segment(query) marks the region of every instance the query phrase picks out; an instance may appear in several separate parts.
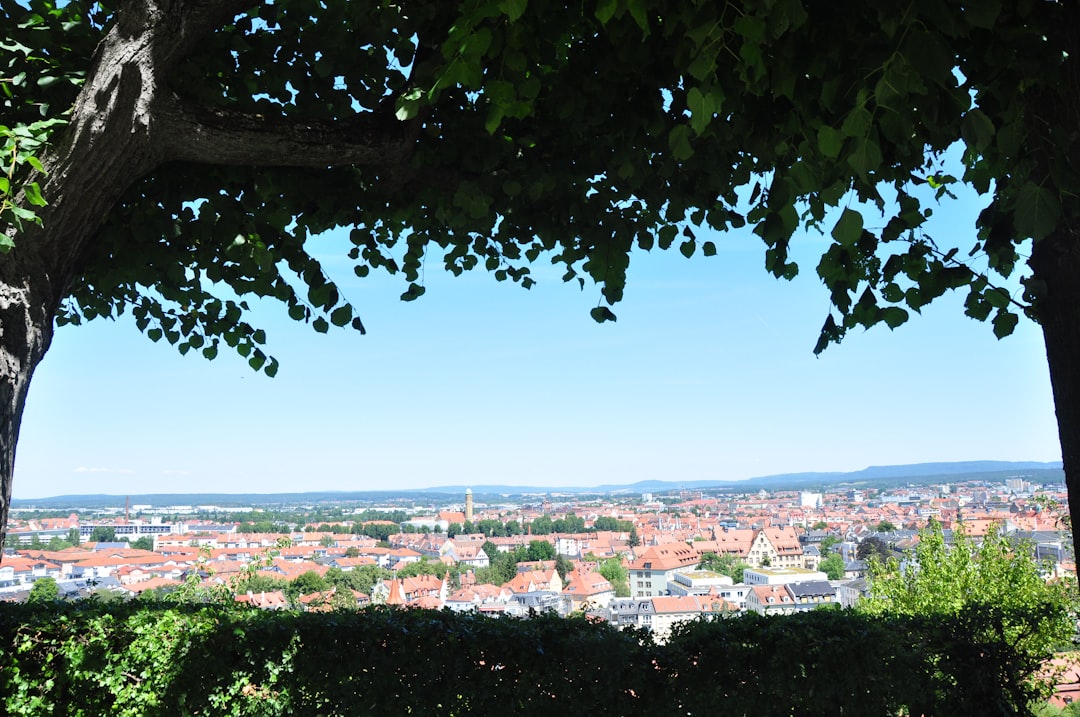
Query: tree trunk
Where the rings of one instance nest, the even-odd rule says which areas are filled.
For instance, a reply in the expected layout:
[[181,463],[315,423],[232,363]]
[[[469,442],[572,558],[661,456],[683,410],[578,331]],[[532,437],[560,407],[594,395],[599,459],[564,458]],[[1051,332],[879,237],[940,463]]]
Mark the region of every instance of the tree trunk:
[[49,205],[38,210],[42,226],[2,227],[14,241],[15,248],[0,261],[0,545],[5,538],[12,491],[16,445],[30,381],[52,338],[55,315],[73,280],[78,276],[81,256],[117,200],[130,185],[160,161],[154,154],[150,130],[150,109],[155,90],[150,33],[139,36],[114,29],[102,42],[86,82],[73,109],[68,128],[41,158],[46,176],[35,176]]
[[1080,236],[1073,232],[1060,231],[1034,244],[1031,261],[1034,278],[1045,282],[1046,292],[1037,304],[1038,316],[1043,332],[1049,367],[1068,493],[1069,513],[1075,518],[1080,516]]

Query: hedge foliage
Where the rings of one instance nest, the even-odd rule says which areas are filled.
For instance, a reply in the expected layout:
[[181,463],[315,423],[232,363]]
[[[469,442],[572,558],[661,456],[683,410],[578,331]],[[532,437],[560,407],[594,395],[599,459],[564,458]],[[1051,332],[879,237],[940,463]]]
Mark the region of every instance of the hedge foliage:
[[1006,616],[989,606],[968,610],[953,618],[871,617],[848,611],[818,611],[783,617],[746,616],[686,625],[665,644],[655,644],[646,633],[621,632],[605,624],[545,615],[516,620],[442,611],[375,609],[321,613],[271,613],[227,606],[130,603],[106,606],[90,601],[76,604],[0,606],[0,697],[8,715],[111,715],[139,717],[187,715],[561,715],[773,715],[1024,714],[1045,689],[1035,678],[1046,656],[1014,649],[1001,630],[1003,622],[1037,624],[1053,616],[1039,607]]

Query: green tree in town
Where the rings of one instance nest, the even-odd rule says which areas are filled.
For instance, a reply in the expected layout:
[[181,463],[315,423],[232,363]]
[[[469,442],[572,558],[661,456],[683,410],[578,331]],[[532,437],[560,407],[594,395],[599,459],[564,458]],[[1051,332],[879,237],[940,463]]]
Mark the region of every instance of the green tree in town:
[[554,532],[554,523],[550,516],[542,515],[532,521],[528,527],[528,533],[532,535],[547,535]]
[[232,589],[236,594],[273,592],[279,590],[283,592],[288,589],[290,582],[283,577],[275,577],[251,571],[251,572],[240,576],[232,585]]
[[73,547],[73,544],[64,539],[57,536],[53,536],[46,545],[45,548],[50,551],[58,551]]
[[828,556],[832,551],[835,546],[841,543],[841,541],[837,536],[831,535],[826,535],[819,544],[819,549],[822,556]]
[[567,576],[573,569],[573,563],[564,555],[558,554],[555,559],[555,568],[561,580],[565,581]]
[[833,553],[820,562],[818,569],[826,574],[829,580],[839,580],[843,578],[845,574],[845,563],[838,553]]
[[898,529],[893,523],[887,520],[881,520],[875,528],[876,532],[883,533],[887,533],[894,532]]
[[34,603],[52,603],[59,600],[59,587],[55,578],[47,576],[36,579],[32,586],[27,601]]
[[605,560],[599,565],[598,572],[614,587],[616,597],[629,597],[630,593],[629,580],[629,572],[620,558],[614,557]]
[[1068,643],[1075,633],[1075,615],[1078,605],[1075,580],[1064,579],[1048,580],[1046,566],[1035,561],[1029,545],[1015,545],[999,530],[990,530],[979,544],[961,530],[954,532],[952,544],[948,544],[940,524],[933,522],[919,533],[919,542],[908,555],[904,567],[895,557],[883,562],[872,556],[869,564],[870,596],[859,603],[858,609],[871,614],[926,615],[956,616],[965,608],[978,607],[1003,611],[1004,620],[1008,620],[1009,611],[1035,608],[1045,610],[1045,614],[1033,631],[1029,623],[1018,625],[1004,624],[1005,635],[1024,650],[1043,651]]
[[856,555],[859,560],[869,560],[874,557],[881,561],[887,561],[892,554],[889,545],[876,536],[871,536],[861,541],[858,546]]
[[[479,0],[469,3],[221,0],[65,1],[0,2],[3,125],[0,129],[0,319],[0,527],[6,527],[19,427],[30,382],[59,326],[125,315],[150,338],[211,359],[231,348],[257,372],[277,373],[265,331],[249,322],[251,301],[269,298],[320,333],[334,326],[366,330],[354,308],[313,255],[309,238],[337,226],[350,231],[349,258],[360,278],[379,270],[400,276],[406,301],[425,294],[424,269],[440,263],[455,275],[477,267],[529,288],[531,261],[559,264],[564,280],[598,285],[595,320],[614,321],[632,251],[675,248],[687,257],[720,253],[710,233],[748,226],[764,241],[765,270],[788,280],[802,270],[789,257],[791,238],[808,227],[828,238],[814,270],[831,298],[815,351],[864,326],[897,326],[951,289],[965,292],[964,311],[1005,337],[1023,315],[1041,323],[1073,512],[1080,509],[1080,279],[1080,107],[1080,5],[1073,2],[842,2],[823,7],[800,1],[691,3],[668,0],[593,0],[554,7],[516,0]],[[984,208],[969,231],[933,238],[923,226],[931,211],[947,212],[957,184],[981,194]],[[1006,283],[1026,264],[1021,292]]]
[[496,545],[488,540],[481,546],[489,558],[489,566],[485,568],[480,568],[475,571],[475,576],[478,582],[501,585],[512,580],[516,573],[517,554],[499,551]]
[[545,561],[555,559],[556,555],[555,548],[553,544],[545,540],[533,540],[528,543],[526,559],[529,561]]
[[634,548],[640,545],[641,541],[639,535],[637,531],[636,526],[631,526],[628,536],[628,543],[629,547]]
[[310,570],[299,575],[288,583],[284,590],[286,595],[291,601],[295,601],[299,596],[328,591],[331,585],[324,577],[314,570]]
[[552,525],[553,532],[560,533],[568,533],[573,534],[585,532],[585,524],[584,519],[572,513],[569,513],[564,516],[555,520]]
[[744,570],[750,566],[738,557],[731,554],[719,555],[710,551],[703,554],[699,563],[699,569],[710,570],[731,577],[735,583],[742,583],[744,578]]
[[116,542],[117,539],[114,526],[106,526],[100,525],[93,528],[88,539],[89,542]]
[[150,536],[142,536],[130,543],[130,547],[143,550],[152,551],[154,550],[154,539]]
[[323,575],[327,583],[342,590],[352,589],[370,595],[372,588],[376,583],[393,576],[392,572],[376,565],[362,565],[343,572],[340,568],[332,567]]

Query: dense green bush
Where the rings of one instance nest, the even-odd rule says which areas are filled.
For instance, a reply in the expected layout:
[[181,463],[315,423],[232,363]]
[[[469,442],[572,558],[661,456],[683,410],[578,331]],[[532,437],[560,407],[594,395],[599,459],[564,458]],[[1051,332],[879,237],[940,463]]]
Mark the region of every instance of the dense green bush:
[[[275,613],[217,605],[126,604],[107,607],[91,603],[54,605],[7,605],[0,608],[0,699],[9,715],[358,715],[391,714],[462,715],[506,714],[551,716],[563,711],[581,715],[935,715],[1024,713],[1042,692],[1033,678],[1046,655],[1019,653],[995,626],[1002,624],[1000,611],[984,607],[949,618],[873,617],[845,611],[818,611],[787,617],[744,617],[685,625],[665,645],[655,645],[645,633],[620,632],[606,625],[541,615],[530,619],[503,619],[434,611],[373,609],[359,612]],[[1037,608],[1008,616],[1011,624],[1046,619]]]

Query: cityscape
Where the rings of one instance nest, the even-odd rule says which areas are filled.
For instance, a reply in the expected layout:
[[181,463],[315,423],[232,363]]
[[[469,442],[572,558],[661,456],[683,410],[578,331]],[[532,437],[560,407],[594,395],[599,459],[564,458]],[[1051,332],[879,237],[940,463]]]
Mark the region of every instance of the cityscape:
[[[647,492],[557,492],[498,494],[483,488],[433,497],[430,493],[311,499],[247,496],[218,504],[154,503],[104,497],[68,498],[75,508],[63,510],[64,498],[15,506],[0,569],[0,602],[42,600],[121,602],[208,598],[268,611],[321,612],[378,606],[524,618],[544,614],[601,621],[619,630],[643,630],[661,645],[683,624],[747,614],[786,615],[824,609],[854,608],[871,594],[873,565],[896,565],[906,570],[927,526],[939,527],[947,542],[999,534],[1038,563],[1047,582],[1076,574],[1064,483],[1054,469],[1004,476],[994,473],[948,481],[865,481],[799,489],[680,488]],[[1072,674],[1059,680],[1053,701],[1064,707],[1080,694]]]

